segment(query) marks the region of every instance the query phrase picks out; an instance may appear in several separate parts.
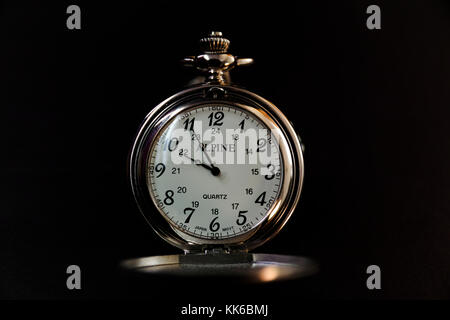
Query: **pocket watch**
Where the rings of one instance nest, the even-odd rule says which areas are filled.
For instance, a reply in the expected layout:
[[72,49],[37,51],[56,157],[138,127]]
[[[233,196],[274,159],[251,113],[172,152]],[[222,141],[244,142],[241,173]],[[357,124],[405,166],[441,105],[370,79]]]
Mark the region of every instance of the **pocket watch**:
[[194,83],[160,103],[148,114],[139,129],[130,153],[129,164],[129,176],[133,194],[140,210],[149,224],[162,239],[188,253],[202,254],[247,252],[261,245],[275,236],[284,226],[294,211],[300,197],[304,172],[302,144],[290,121],[274,104],[254,93],[231,83],[229,73],[233,68],[251,64],[254,59],[237,57],[228,52],[230,41],[219,32],[212,32],[200,40],[201,53],[196,56],[190,56],[181,61],[187,66],[194,68],[202,74]]

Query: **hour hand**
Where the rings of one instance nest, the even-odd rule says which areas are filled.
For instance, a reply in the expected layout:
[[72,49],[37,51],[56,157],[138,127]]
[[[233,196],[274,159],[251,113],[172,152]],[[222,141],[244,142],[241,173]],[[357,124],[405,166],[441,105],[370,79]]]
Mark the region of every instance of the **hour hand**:
[[201,162],[198,160],[194,160],[193,158],[186,156],[185,156],[197,165],[201,166],[211,171],[212,175],[216,176],[220,175],[220,169],[214,166],[210,166]]

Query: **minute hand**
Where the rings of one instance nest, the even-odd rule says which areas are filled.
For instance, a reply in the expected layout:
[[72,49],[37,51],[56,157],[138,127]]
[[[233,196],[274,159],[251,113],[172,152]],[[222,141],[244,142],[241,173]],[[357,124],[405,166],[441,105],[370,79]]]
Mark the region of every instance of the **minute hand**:
[[192,128],[191,132],[192,130],[193,135],[198,143],[203,153],[206,157],[212,168],[217,168],[215,169],[219,171],[220,174],[220,170],[214,165],[209,156],[205,150],[206,146],[206,144],[201,143],[199,140],[197,135],[196,135],[194,130]]

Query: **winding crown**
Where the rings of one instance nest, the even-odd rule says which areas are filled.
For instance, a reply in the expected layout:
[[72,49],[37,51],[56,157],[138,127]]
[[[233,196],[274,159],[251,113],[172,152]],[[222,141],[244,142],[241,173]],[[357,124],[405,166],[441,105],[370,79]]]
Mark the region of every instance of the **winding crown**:
[[221,32],[213,31],[206,37],[200,39],[200,48],[204,52],[196,56],[190,56],[183,58],[182,63],[186,66],[193,67],[208,76],[202,80],[203,82],[224,84],[229,84],[230,80],[229,71],[235,67],[247,65],[253,63],[253,59],[249,58],[239,58],[227,52],[230,42],[229,40],[223,37]]
[[208,36],[201,39],[200,40],[200,48],[206,53],[218,54],[222,53],[226,53],[230,44],[229,40],[223,37],[221,32],[212,31]]

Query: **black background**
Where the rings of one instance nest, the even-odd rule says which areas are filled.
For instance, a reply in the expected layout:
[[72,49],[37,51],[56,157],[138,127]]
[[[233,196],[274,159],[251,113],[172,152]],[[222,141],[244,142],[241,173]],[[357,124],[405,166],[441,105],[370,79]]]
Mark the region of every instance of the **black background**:
[[[298,298],[402,298],[450,298],[450,5],[443,1],[310,1],[296,5],[278,2],[237,3],[211,2],[160,3],[150,2],[29,2],[5,1],[1,13],[1,90],[2,140],[0,239],[0,299],[149,298],[154,308],[169,305],[174,315],[178,306],[189,303],[284,303],[290,306]],[[256,64],[232,72],[233,80],[272,101],[293,121],[306,146],[304,191],[296,212],[280,235],[256,251],[311,256],[321,263],[321,273],[308,279],[268,285],[247,285],[200,280],[191,282],[171,279],[132,279],[118,271],[117,263],[124,258],[179,252],[156,236],[146,224],[135,205],[126,176],[127,155],[139,124],[152,107],[182,88],[195,74],[178,66],[179,58],[197,53],[197,40],[211,30],[220,30],[232,41],[231,52],[243,57],[254,57]],[[66,267],[73,263],[82,268],[82,291],[66,290]],[[369,291],[366,287],[366,267],[372,264],[380,265],[382,272],[382,290]],[[82,30],[66,29],[66,7],[78,3],[82,13]],[[366,7],[378,3],[382,12],[382,30],[367,30]]]

